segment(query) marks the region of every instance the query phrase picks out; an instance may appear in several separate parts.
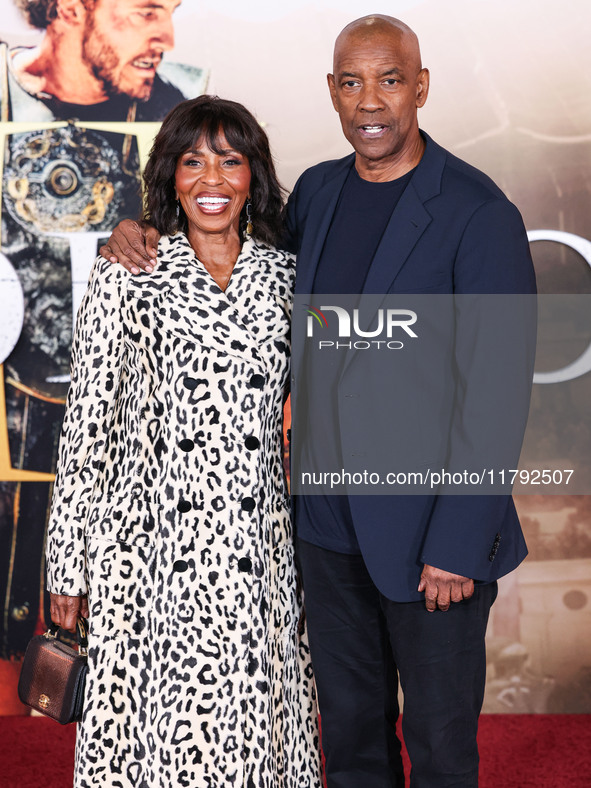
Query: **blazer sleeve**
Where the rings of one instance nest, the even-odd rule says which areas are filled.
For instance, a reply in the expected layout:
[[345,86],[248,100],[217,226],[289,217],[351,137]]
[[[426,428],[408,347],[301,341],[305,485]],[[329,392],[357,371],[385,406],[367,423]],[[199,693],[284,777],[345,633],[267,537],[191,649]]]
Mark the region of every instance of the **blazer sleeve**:
[[128,276],[122,266],[112,264],[100,256],[96,261],[91,272],[88,287],[77,315],[71,355],[71,380],[59,445],[57,471],[48,528],[46,551],[47,587],[51,593],[75,596],[87,593],[85,558],[85,536],[86,522],[112,423],[123,353],[123,326],[122,311],[123,297]]
[[[503,459],[517,464],[526,423],[535,355],[535,298],[518,300],[510,315],[500,315],[495,299],[482,299],[479,294],[536,294],[535,276],[525,229],[519,211],[506,198],[496,198],[481,205],[468,222],[459,246],[454,267],[454,294],[461,294],[456,312],[455,360],[457,383],[450,433],[447,467],[459,471],[469,462],[469,471],[483,470],[486,458]],[[450,495],[437,496],[423,545],[421,562],[478,580],[488,580],[491,572],[490,551],[510,504],[510,495]],[[503,353],[498,353],[494,346],[503,343],[502,331],[505,327]]]

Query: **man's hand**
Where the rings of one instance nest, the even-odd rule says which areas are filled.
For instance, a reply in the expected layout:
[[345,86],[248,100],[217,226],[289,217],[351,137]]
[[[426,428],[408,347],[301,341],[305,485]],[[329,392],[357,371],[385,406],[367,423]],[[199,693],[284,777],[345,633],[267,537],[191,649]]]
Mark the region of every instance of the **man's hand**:
[[151,273],[156,263],[158,243],[160,235],[156,229],[149,225],[144,225],[126,218],[115,227],[107,243],[101,247],[99,251],[102,256],[114,263],[119,263],[133,274],[139,274],[141,270]]
[[63,629],[73,632],[76,631],[76,623],[79,616],[88,618],[89,612],[87,596],[73,596],[61,595],[50,593],[50,613],[52,622],[58,625]]
[[448,611],[451,602],[459,602],[472,596],[474,592],[474,583],[472,579],[445,571],[425,564],[421,575],[418,592],[425,591],[425,603],[428,611],[433,612],[438,608],[442,611]]

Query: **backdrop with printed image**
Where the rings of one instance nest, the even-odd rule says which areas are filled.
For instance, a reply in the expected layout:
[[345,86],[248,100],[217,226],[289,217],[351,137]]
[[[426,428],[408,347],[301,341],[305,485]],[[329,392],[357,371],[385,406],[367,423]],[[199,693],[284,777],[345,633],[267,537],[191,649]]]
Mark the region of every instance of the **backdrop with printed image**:
[[122,217],[138,217],[141,209],[140,156],[146,153],[159,122],[173,105],[204,90],[208,72],[197,65],[163,61],[163,55],[174,47],[173,13],[178,2],[151,3],[144,0],[70,2],[66,0],[20,0],[13,6],[14,22],[24,25],[22,36],[0,46],[0,107],[3,148],[1,257],[4,280],[9,284],[2,297],[12,309],[3,310],[1,343],[2,377],[0,383],[0,594],[3,604],[0,644],[2,658],[19,657],[34,631],[43,627],[49,612],[43,590],[43,543],[58,441],[69,377],[69,355],[75,313],[98,245]]
[[[141,0],[5,0],[0,38],[8,45],[2,49],[2,232],[0,333],[3,367],[0,407],[0,643],[3,658],[18,657],[40,620],[43,533],[67,378],[67,365],[73,314],[98,244],[118,219],[139,213],[139,175],[159,120],[179,98],[209,91],[245,103],[266,126],[284,185],[289,189],[306,166],[349,153],[325,86],[335,36],[346,23],[365,13],[379,12],[397,15],[417,31],[431,78],[431,94],[419,117],[423,128],[448,149],[488,173],[521,209],[528,231],[546,231],[532,246],[541,292],[591,293],[591,257],[575,239],[589,240],[591,204],[591,56],[586,39],[591,10],[585,0],[568,0],[558,9],[547,1],[403,0],[385,3],[321,0],[312,6],[300,0],[283,3],[193,0],[152,2]],[[517,500],[531,552],[523,566],[502,582],[489,627],[490,673],[485,711],[591,711],[591,664],[583,646],[591,634],[591,532],[588,497],[523,497]],[[591,374],[570,382],[568,396],[558,386],[534,387],[534,398],[553,397],[556,410],[569,408],[569,396],[588,403]],[[54,24],[68,42],[70,89],[59,76],[61,60],[53,45],[43,57]],[[585,327],[565,326],[562,341],[573,344],[572,361],[589,342]],[[552,424],[548,424],[548,461],[565,463],[569,458],[552,456]],[[44,4],[49,7],[48,28],[38,16]],[[36,14],[32,28],[22,11]]]

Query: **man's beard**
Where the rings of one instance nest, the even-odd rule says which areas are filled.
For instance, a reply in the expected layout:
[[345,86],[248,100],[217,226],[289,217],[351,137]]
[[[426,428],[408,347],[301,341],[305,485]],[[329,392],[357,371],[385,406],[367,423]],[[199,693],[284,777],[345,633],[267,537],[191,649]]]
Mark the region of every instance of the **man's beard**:
[[126,90],[121,87],[116,80],[118,78],[121,82],[121,77],[117,78],[117,70],[121,63],[116,51],[104,36],[95,29],[93,16],[88,14],[82,44],[82,56],[84,61],[91,69],[95,78],[101,82],[105,93],[110,96],[125,95],[140,101],[147,101],[150,97],[155,77],[151,75],[141,83],[135,83]]

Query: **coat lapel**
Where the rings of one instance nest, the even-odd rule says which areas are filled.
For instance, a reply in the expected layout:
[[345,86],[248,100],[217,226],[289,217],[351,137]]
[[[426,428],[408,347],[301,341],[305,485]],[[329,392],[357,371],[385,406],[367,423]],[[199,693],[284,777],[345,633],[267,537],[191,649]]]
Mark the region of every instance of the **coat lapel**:
[[[158,263],[153,273],[130,278],[127,292],[130,297],[153,299],[157,320],[162,330],[193,344],[209,347],[223,353],[239,356],[261,364],[257,340],[248,329],[240,312],[240,305],[233,303],[228,293],[223,292],[196,257],[194,252],[183,233],[168,237],[163,237],[159,243]],[[232,278],[242,276],[241,269],[249,263],[250,251],[248,247],[240,253]]]
[[[259,348],[271,342],[285,345],[285,352],[289,353],[288,337],[292,308],[295,271],[295,258],[290,254],[265,245],[248,241],[244,246],[225,294],[235,310],[236,319]],[[261,354],[262,359],[268,358],[268,353],[264,351]]]

